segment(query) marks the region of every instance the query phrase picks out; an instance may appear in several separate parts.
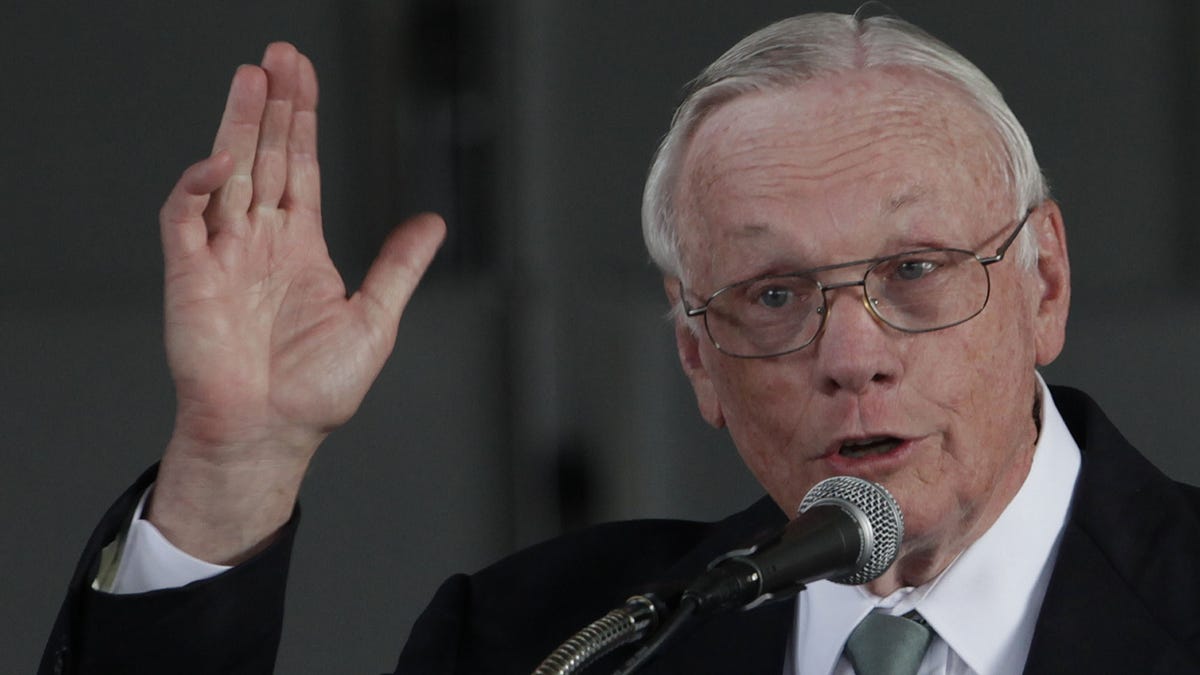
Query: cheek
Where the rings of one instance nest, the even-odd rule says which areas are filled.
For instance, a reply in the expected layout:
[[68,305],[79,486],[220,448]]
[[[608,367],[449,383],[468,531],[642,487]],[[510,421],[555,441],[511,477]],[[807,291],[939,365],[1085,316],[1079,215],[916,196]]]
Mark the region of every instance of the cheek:
[[720,401],[728,431],[743,461],[763,487],[787,513],[796,508],[808,487],[824,477],[805,458],[819,453],[818,449],[809,446],[811,439],[805,423],[815,413],[808,373],[799,354],[773,360],[736,360],[725,358],[719,370],[714,371],[713,384]]
[[[945,415],[947,435],[942,467],[945,471],[958,473],[970,487],[965,490],[972,493],[979,483],[992,480],[1009,459],[1015,438],[1024,438],[1032,413],[1031,407],[1036,386],[1033,367],[1033,343],[1028,318],[1015,311],[1004,313],[989,304],[988,312],[961,326],[945,332],[948,340],[928,345],[934,356],[927,368],[909,371],[916,378],[927,377],[925,386]],[[1002,315],[1012,320],[999,320]]]
[[737,441],[746,436],[776,438],[770,446],[779,447],[778,437],[781,432],[794,430],[805,417],[809,389],[805,375],[787,357],[783,359],[759,360],[724,359],[724,367],[714,379],[714,385],[731,432]]
[[[993,295],[984,311],[973,319],[956,327],[930,334],[920,348],[934,352],[927,355],[927,368],[914,369],[914,373],[929,372],[945,382],[946,404],[949,408],[977,414],[979,406],[993,406],[999,400],[1011,400],[1016,386],[1027,381],[1032,374],[1034,363],[1034,343],[1031,317],[1022,302],[1021,286],[1012,284],[995,285]],[[1005,409],[991,408],[991,414],[1003,413]],[[1019,394],[1025,398],[1029,393],[1023,390]]]
[[1008,377],[996,377],[1011,367],[1011,351],[1004,343],[989,339],[995,336],[969,333],[956,340],[930,340],[925,366],[911,369],[906,384],[908,389],[941,411],[945,421],[950,453],[956,455],[974,452],[973,446],[983,442],[990,426],[988,420],[1002,410],[997,404],[1011,395]]

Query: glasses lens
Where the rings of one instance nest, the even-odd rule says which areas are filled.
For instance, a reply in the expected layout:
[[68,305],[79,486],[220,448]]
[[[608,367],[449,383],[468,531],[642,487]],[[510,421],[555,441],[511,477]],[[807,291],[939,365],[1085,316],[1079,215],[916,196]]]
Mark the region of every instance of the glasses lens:
[[979,313],[986,303],[989,292],[989,279],[985,268],[971,252],[944,249],[908,253],[892,257],[879,262],[868,271],[865,282],[866,293],[874,311],[883,321],[900,330],[918,332],[940,329],[963,322]]
[[727,288],[711,298],[706,314],[707,329],[717,347],[726,353],[739,356],[769,356],[796,350],[812,341],[820,328],[823,299],[819,286],[813,279],[802,276],[776,276],[747,281]]

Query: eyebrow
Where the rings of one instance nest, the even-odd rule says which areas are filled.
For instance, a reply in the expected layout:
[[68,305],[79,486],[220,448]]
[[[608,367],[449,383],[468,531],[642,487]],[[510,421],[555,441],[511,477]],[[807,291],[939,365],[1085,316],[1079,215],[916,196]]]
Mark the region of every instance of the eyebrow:
[[[904,186],[890,196],[881,200],[878,219],[884,221],[910,206],[924,202],[930,191],[927,186],[921,183],[908,186]],[[776,228],[769,223],[761,222],[748,222],[737,226],[728,232],[726,236],[730,239],[737,240],[751,240],[770,235]],[[894,233],[885,242],[884,248],[911,247],[917,245],[913,243],[900,244],[910,238],[907,234],[897,237]],[[936,246],[933,242],[927,246]]]
[[735,228],[731,233],[734,238],[748,238],[761,236],[770,232],[773,228],[769,224],[755,222],[743,224]]
[[[892,215],[910,205],[921,202],[929,190],[923,185],[917,184],[884,200],[880,210],[880,216],[884,217]],[[747,238],[760,236],[769,232],[772,228],[769,224],[756,222],[739,225],[732,233],[735,238]]]

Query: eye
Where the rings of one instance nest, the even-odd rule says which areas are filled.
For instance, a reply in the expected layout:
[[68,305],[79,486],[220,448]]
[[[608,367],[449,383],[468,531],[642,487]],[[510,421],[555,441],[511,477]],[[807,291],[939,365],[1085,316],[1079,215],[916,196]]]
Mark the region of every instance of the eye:
[[909,259],[896,262],[893,277],[902,281],[917,281],[934,272],[940,266],[936,263],[930,260]]
[[780,308],[785,306],[790,302],[794,295],[791,290],[783,287],[776,286],[763,289],[758,293],[756,298],[757,302],[762,305],[769,308]]
[[768,277],[752,280],[731,289],[733,292],[719,296],[721,304],[725,305],[731,313],[740,314],[743,320],[752,321],[776,320],[782,316],[805,311],[814,300],[815,293],[819,305],[819,287],[810,279],[802,277],[785,275]]

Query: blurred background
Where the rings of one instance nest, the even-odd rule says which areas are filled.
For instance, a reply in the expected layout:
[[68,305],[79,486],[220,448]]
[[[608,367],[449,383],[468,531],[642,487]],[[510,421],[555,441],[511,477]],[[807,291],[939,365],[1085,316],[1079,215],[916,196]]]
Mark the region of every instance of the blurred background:
[[[703,425],[676,360],[659,279],[641,245],[638,213],[645,168],[687,80],[741,36],[776,19],[808,10],[853,11],[857,2],[626,0],[410,0],[85,3],[50,1],[9,5],[0,15],[2,122],[0,281],[0,574],[0,671],[32,673],[79,552],[99,515],[138,473],[157,458],[170,433],[174,404],[162,344],[157,208],[184,167],[207,154],[234,67],[258,60],[267,41],[289,39],[311,56],[322,79],[321,123],[326,231],[334,257],[353,289],[388,229],[406,214],[431,208],[448,216],[451,238],[402,322],[397,349],[357,416],[327,442],[308,475],[278,671],[284,673],[389,672],[412,623],[440,581],[454,571],[473,571],[513,549],[593,521],[637,517],[718,518],[760,494],[724,435]],[[1200,408],[1200,264],[1196,215],[1200,200],[1200,11],[1193,0],[962,3],[949,0],[891,0],[893,9],[961,50],[997,82],[1031,136],[1068,221],[1075,297],[1066,351],[1045,376],[1089,390],[1133,442],[1175,478],[1200,483],[1200,465],[1189,420]]]

